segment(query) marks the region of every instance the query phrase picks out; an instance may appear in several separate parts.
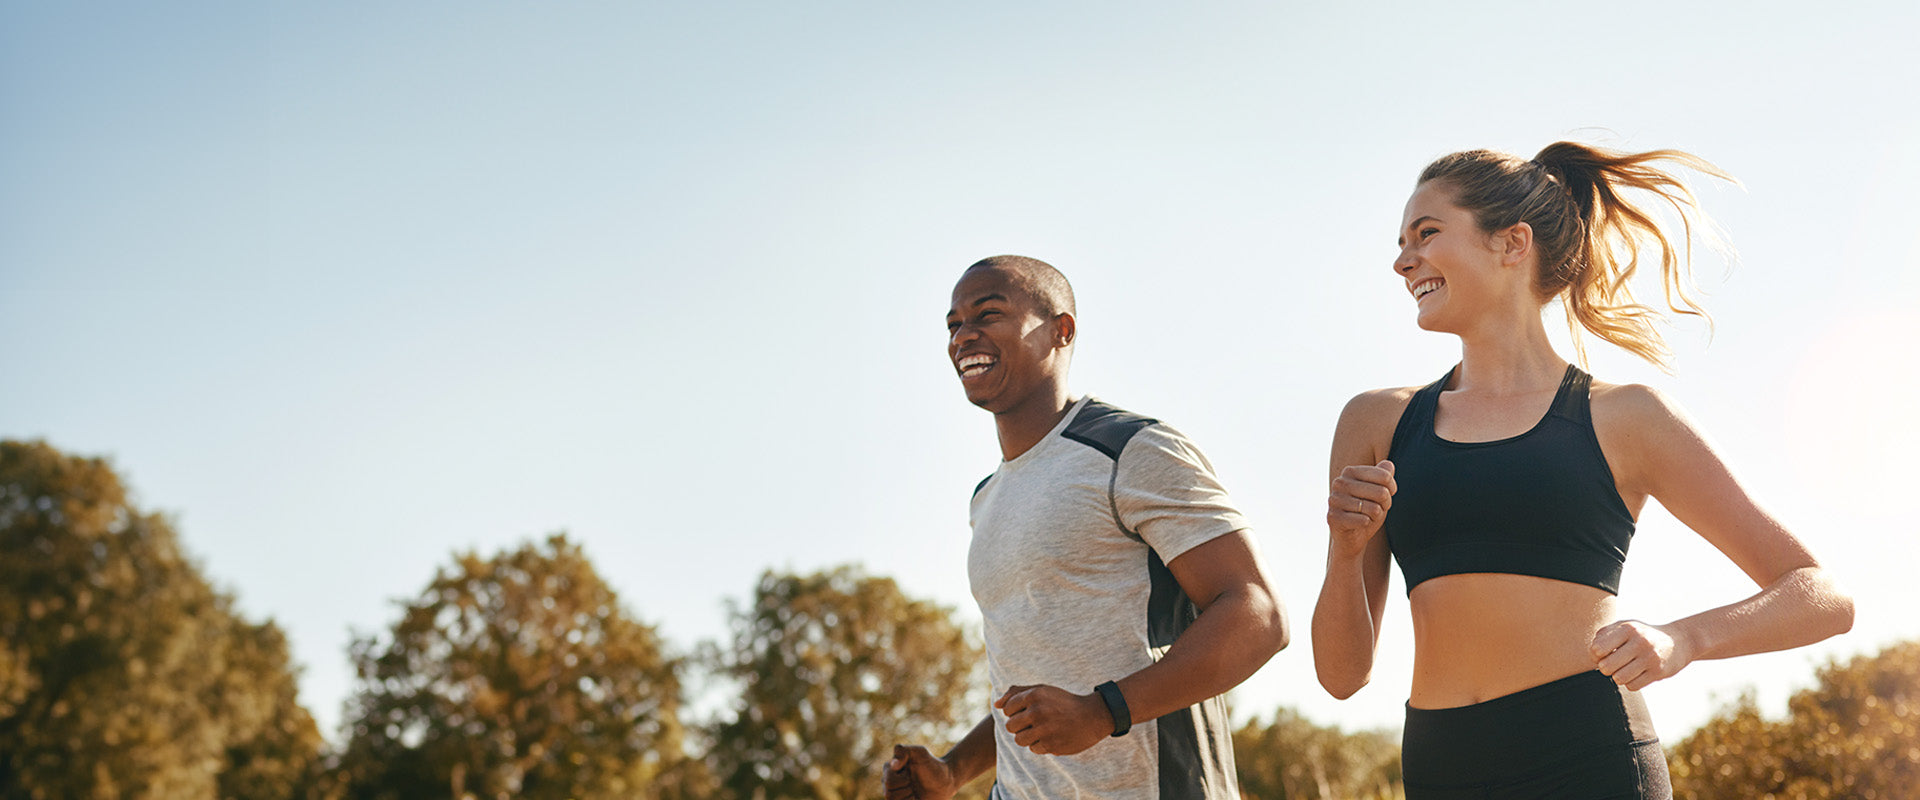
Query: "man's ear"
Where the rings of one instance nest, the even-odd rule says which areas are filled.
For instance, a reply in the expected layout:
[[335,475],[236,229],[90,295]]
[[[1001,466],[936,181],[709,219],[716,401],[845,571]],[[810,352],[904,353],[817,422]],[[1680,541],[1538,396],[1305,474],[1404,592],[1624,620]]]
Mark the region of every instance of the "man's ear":
[[1071,346],[1074,342],[1077,332],[1075,319],[1072,314],[1062,312],[1056,315],[1053,320],[1055,339],[1054,345],[1057,349]]
[[1533,232],[1529,223],[1520,222],[1499,233],[1497,243],[1501,251],[1503,265],[1512,266],[1523,264],[1534,251],[1534,241]]

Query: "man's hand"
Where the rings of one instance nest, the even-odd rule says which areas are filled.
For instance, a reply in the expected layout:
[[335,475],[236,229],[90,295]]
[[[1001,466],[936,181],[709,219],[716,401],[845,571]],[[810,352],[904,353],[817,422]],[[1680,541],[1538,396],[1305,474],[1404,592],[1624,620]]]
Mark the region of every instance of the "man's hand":
[[946,800],[954,796],[960,784],[951,767],[944,761],[934,756],[926,748],[919,746],[906,746],[895,744],[892,757],[884,769],[884,787],[886,800]]
[[1037,754],[1048,755],[1072,755],[1088,749],[1113,732],[1113,718],[1099,694],[1077,695],[1055,687],[1043,686],[1013,686],[993,704],[1007,716],[1006,729],[1014,735],[1015,743]]

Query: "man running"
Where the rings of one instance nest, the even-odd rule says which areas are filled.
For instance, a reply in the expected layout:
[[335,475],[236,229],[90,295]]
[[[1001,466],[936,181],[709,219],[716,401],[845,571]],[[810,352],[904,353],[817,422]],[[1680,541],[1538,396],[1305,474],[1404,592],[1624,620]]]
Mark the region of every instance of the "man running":
[[1195,445],[1171,427],[1088,397],[1070,398],[1066,380],[1077,329],[1072,288],[1056,269],[1036,259],[1000,255],[969,266],[953,289],[947,350],[969,401],[993,413],[1004,461],[975,490],[971,506],[970,584],[982,612],[993,710],[943,757],[921,746],[897,746],[884,774],[888,798],[947,799],[972,778],[996,768],[994,799],[1072,797],[1238,800],[1224,693],[1250,676],[1289,641],[1284,608],[1265,574],[1248,527]]

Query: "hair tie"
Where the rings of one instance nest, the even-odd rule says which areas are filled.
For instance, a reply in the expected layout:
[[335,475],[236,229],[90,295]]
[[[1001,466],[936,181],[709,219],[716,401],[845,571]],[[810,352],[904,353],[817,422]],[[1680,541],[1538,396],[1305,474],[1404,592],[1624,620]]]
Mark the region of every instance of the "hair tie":
[[1564,184],[1565,182],[1560,170],[1546,163],[1540,161],[1537,159],[1530,159],[1528,163],[1544,172],[1549,180],[1558,183]]

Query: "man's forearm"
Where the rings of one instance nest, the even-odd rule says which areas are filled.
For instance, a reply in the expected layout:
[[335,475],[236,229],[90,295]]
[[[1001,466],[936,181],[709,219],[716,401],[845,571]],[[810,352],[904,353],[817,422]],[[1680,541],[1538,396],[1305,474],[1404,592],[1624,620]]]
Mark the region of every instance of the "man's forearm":
[[1157,663],[1117,681],[1135,723],[1165,715],[1224,693],[1248,678],[1287,644],[1288,635],[1280,603],[1261,587],[1243,586],[1214,600]]
[[954,772],[959,784],[963,785],[994,767],[997,757],[993,714],[989,713],[946,754],[942,758]]

